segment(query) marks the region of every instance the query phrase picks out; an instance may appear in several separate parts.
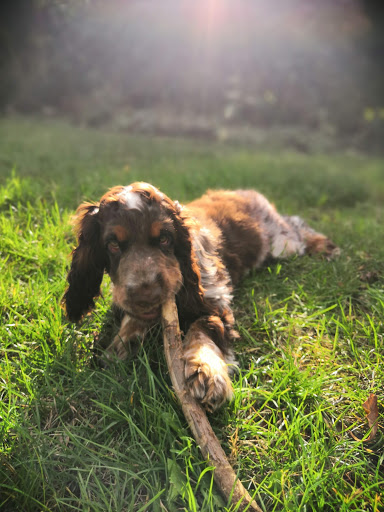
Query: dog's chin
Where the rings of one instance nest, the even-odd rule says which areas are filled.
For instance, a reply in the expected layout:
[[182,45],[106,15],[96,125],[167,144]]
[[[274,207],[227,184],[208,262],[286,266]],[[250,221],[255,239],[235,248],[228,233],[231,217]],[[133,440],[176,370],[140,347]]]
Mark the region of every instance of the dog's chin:
[[160,320],[161,314],[161,304],[147,310],[140,310],[133,308],[126,309],[126,312],[133,318],[141,322],[153,324]]

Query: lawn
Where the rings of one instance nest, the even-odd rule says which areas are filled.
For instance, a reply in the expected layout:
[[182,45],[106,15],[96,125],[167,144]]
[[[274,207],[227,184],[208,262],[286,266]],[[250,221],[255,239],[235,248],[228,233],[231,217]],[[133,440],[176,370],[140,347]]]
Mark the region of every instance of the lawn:
[[[109,187],[138,180],[149,181],[181,202],[197,197],[208,187],[257,188],[287,214],[298,213],[318,230],[327,233],[341,248],[341,256],[331,262],[312,257],[295,258],[258,269],[245,279],[235,295],[236,319],[241,338],[236,347],[241,371],[234,381],[235,399],[209,420],[245,486],[265,511],[384,511],[384,363],[384,289],[384,160],[354,153],[304,154],[283,149],[272,152],[256,152],[252,147],[161,138],[143,138],[70,126],[64,122],[10,118],[0,120],[0,315],[0,440],[1,446],[0,509],[8,512],[67,511],[112,512],[167,511],[235,511],[222,500],[212,480],[212,470],[202,458],[174,396],[166,367],[159,330],[154,330],[136,359],[100,368],[94,353],[98,338],[109,337],[114,327],[108,314],[111,298],[107,278],[95,312],[80,325],[69,324],[59,304],[65,288],[70,251],[75,246],[69,219],[80,201],[98,199]],[[363,404],[372,393],[378,397],[378,432],[369,438],[370,430]]]

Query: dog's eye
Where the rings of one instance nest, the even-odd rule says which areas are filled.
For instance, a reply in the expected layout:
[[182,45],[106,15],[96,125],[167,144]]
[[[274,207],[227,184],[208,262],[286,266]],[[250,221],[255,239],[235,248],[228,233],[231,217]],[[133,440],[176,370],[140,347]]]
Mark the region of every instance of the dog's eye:
[[159,240],[159,245],[164,248],[166,248],[170,246],[172,242],[171,236],[169,234],[165,233],[164,233],[160,235]]
[[108,250],[113,254],[116,254],[120,252],[120,247],[117,241],[110,241],[107,246]]

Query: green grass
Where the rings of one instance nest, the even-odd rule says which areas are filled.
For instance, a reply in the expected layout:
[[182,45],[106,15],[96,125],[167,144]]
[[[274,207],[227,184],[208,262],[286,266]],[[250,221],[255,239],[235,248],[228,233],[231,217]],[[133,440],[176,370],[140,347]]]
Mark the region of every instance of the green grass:
[[[296,258],[254,271],[237,290],[235,300],[236,319],[241,338],[236,349],[240,363],[233,402],[211,418],[212,425],[245,486],[256,495],[259,505],[267,511],[378,511],[384,508],[383,401],[384,242],[383,237],[384,161],[356,154],[304,155],[284,150],[277,153],[255,153],[252,148],[170,139],[148,139],[71,127],[59,122],[18,119],[0,120],[0,315],[0,430],[1,434],[0,509],[7,512],[62,511],[233,511],[221,498],[212,480],[212,469],[207,466],[190,434],[171,387],[162,350],[161,334],[155,329],[135,360],[100,369],[95,362],[93,349],[96,337],[109,337],[112,327],[108,312],[111,298],[107,278],[95,312],[80,326],[68,324],[60,307],[73,240],[69,218],[81,199],[97,199],[109,186],[147,179],[181,202],[196,197],[208,187],[254,187],[266,194],[285,213],[298,213],[319,230],[327,233],[342,249],[341,257],[329,263],[317,258]],[[373,442],[357,441],[370,433],[362,405],[370,393],[378,394],[380,428]]]

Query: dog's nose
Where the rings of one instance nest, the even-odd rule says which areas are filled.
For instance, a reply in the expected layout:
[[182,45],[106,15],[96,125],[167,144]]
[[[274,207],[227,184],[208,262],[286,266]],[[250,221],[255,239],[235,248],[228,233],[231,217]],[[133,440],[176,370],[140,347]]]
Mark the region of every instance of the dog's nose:
[[159,303],[161,298],[162,292],[162,288],[160,283],[156,281],[155,283],[144,283],[139,286],[135,287],[127,286],[127,292],[131,299],[138,305],[142,307],[150,306]]

